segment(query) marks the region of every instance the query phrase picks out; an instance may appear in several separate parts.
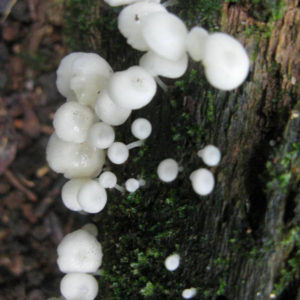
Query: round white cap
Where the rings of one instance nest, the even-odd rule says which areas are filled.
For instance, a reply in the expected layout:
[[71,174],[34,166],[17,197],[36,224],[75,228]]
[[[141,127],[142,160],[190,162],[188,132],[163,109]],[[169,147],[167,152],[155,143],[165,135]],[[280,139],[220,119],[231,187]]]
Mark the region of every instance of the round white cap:
[[149,15],[143,19],[142,26],[142,33],[145,41],[150,49],[159,55],[165,58],[172,60],[179,60],[184,54],[186,50],[186,45],[187,29],[185,25],[181,19],[175,15],[170,13],[164,12],[156,12]]
[[104,122],[110,125],[114,126],[118,126],[126,122],[131,113],[131,109],[121,107],[114,103],[110,97],[109,96],[106,90],[105,90],[100,93],[100,94],[97,99],[95,105],[95,111],[98,117]]
[[194,288],[187,288],[189,289],[184,289],[182,293],[182,297],[185,299],[190,299],[194,297],[197,293],[197,290]]
[[205,75],[210,84],[221,90],[231,90],[237,88],[247,77],[249,70],[249,59],[246,51],[240,42],[230,35],[223,33],[213,33],[207,37],[204,48],[203,62],[205,69]]
[[204,168],[200,168],[191,173],[190,178],[192,182],[192,186],[194,190],[197,194],[205,196],[212,192],[215,182],[213,174],[208,170]]
[[111,146],[115,139],[115,133],[113,128],[109,125],[103,122],[99,122],[94,124],[93,125],[90,129],[88,135],[88,141],[92,146],[97,148],[100,149],[105,149]]
[[71,179],[64,184],[62,188],[62,193],[61,193],[63,204],[69,209],[73,211],[81,211],[82,209],[78,202],[78,194],[79,190],[83,184],[84,184],[89,180],[85,179]]
[[113,172],[109,171],[104,171],[106,172],[101,173],[98,180],[100,185],[104,188],[114,188],[116,186],[117,182],[117,178],[115,174]]
[[143,18],[152,13],[161,11],[166,12],[166,8],[164,6],[154,2],[150,2],[142,1],[144,2],[135,3],[125,7],[120,13],[118,17],[118,27],[122,35],[127,39],[127,43],[131,45],[134,48],[141,51],[145,51],[149,49],[142,35],[141,26]]
[[115,164],[122,164],[128,159],[129,155],[129,151],[127,147],[124,143],[119,142],[115,142],[108,148],[107,155],[111,162],[112,162]]
[[66,235],[63,239],[58,246],[57,250],[58,256],[57,262],[60,270],[65,273],[79,272],[80,273],[92,273],[97,271],[101,265],[103,256],[101,244],[97,240],[96,238],[85,230],[80,229]]
[[80,143],[84,142],[86,140],[89,128],[91,127],[94,121],[94,114],[92,110],[88,107],[84,106],[79,103],[74,101],[72,101],[65,103],[59,107],[54,116],[53,123],[54,128],[56,133],[59,138],[67,142]]
[[170,182],[176,179],[178,174],[179,169],[178,164],[174,159],[169,158],[164,160],[159,163],[157,170],[158,177],[163,181],[166,182]]
[[121,107],[129,109],[139,109],[147,105],[151,101],[154,96],[156,92],[156,83],[152,76],[146,71],[142,68],[138,66],[134,66],[124,71],[117,72],[113,74],[109,81],[108,90],[109,95],[114,102]]
[[76,178],[93,177],[100,173],[101,170],[105,161],[105,155],[104,151],[90,146],[86,142],[82,143],[76,143],[66,142],[58,138],[55,133],[50,136],[46,150],[46,158],[49,165],[51,169],[58,173],[63,173],[66,178]]
[[221,159],[221,153],[219,149],[216,146],[212,145],[207,145],[201,150],[197,152],[198,156],[202,158],[205,164],[209,166],[214,166],[218,165]]
[[180,256],[177,254],[173,254],[171,255],[166,258],[164,263],[167,270],[171,271],[175,271],[179,266],[180,262]]
[[135,120],[134,121],[131,125],[131,131],[134,137],[141,140],[147,139],[150,135],[152,131],[152,126],[150,122],[147,119],[143,118],[139,118]]
[[64,276],[61,281],[60,285],[60,289],[61,293],[66,300],[73,300],[77,299],[84,300],[91,300],[95,299],[98,293],[98,284],[96,280],[92,275],[79,273],[69,273]]
[[107,195],[105,190],[97,181],[93,180],[90,180],[84,184],[80,189],[78,193],[78,200],[79,204],[82,208],[82,210],[88,213],[97,213],[104,209],[105,206],[107,202]]
[[187,68],[188,64],[188,57],[185,52],[182,57],[177,60],[172,60],[164,58],[158,55],[152,51],[149,51],[140,58],[139,65],[147,71],[153,76],[161,76],[169,78],[178,78],[182,76],[185,72]]
[[139,181],[133,178],[128,179],[125,183],[125,187],[128,192],[132,193],[134,192],[140,187],[139,182]]
[[203,59],[204,47],[206,39],[208,36],[208,32],[204,29],[201,27],[197,26],[192,28],[188,34],[186,44],[187,42],[187,50],[189,54],[194,61],[199,61]]

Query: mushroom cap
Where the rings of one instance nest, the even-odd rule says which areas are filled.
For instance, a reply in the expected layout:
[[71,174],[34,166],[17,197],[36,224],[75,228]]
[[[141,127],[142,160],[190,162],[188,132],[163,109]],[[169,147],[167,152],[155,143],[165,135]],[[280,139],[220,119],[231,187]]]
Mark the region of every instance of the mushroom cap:
[[119,106],[128,109],[139,109],[147,105],[151,101],[154,96],[156,92],[156,83],[152,76],[146,71],[142,68],[138,66],[134,66],[124,71],[117,72],[113,74],[109,81],[108,90],[109,95],[114,102]]
[[94,121],[94,115],[93,111],[89,108],[80,104],[80,103],[73,101],[65,103],[59,107],[54,116],[53,123],[54,128],[56,133],[59,138],[67,142],[80,143],[84,142],[86,140],[89,128],[91,127]]
[[122,35],[127,39],[127,43],[131,45],[134,48],[141,51],[145,51],[149,49],[143,37],[141,28],[142,20],[148,15],[152,13],[161,11],[166,12],[166,8],[162,5],[151,1],[145,2],[138,2],[125,7],[120,13],[118,17],[118,27]]
[[166,258],[164,263],[167,270],[172,271],[174,271],[179,267],[180,263],[180,257],[177,253],[171,255]]
[[62,279],[60,285],[60,289],[61,293],[65,298],[67,300],[73,300],[77,299],[84,300],[91,300],[95,299],[98,293],[98,284],[96,279],[92,275],[79,273],[67,273]]
[[203,61],[206,77],[210,84],[221,90],[231,90],[237,88],[247,77],[249,70],[249,59],[246,51],[240,42],[230,35],[223,33],[213,33],[208,36],[205,42],[204,48]]
[[212,173],[208,170],[204,168],[200,168],[191,173],[190,178],[192,182],[192,186],[194,190],[197,194],[205,196],[211,193],[214,187],[215,183],[214,177]]
[[187,288],[189,289],[184,289],[182,293],[182,297],[185,299],[190,299],[194,297],[197,293],[197,290],[194,288]]
[[93,106],[97,96],[98,92],[106,86],[108,79],[112,75],[112,70],[108,63],[100,56],[94,53],[75,52],[68,55],[62,59],[57,71],[57,79],[56,83],[59,91],[62,95],[73,100],[77,99],[81,104]]
[[181,19],[175,15],[170,13],[164,12],[156,12],[149,15],[143,19],[142,28],[143,37],[146,42],[148,46],[152,51],[165,58],[172,60],[179,60],[184,54],[186,49],[186,45],[187,29],[185,25]]
[[128,179],[125,183],[125,187],[128,192],[132,193],[136,191],[140,186],[139,182],[138,180],[134,178],[132,178]]
[[118,126],[126,122],[131,113],[131,109],[121,107],[113,102],[111,98],[109,96],[106,90],[105,90],[100,93],[100,94],[97,99],[95,105],[95,111],[98,117],[104,122],[110,125],[114,126]]
[[57,70],[56,72],[57,76],[56,83],[57,88],[61,95],[62,95],[67,98],[74,98],[76,97],[74,92],[70,89],[70,79],[72,76],[72,66],[75,59],[85,54],[83,53],[85,52],[74,52],[67,55],[61,60]]
[[212,145],[207,145],[201,150],[197,152],[198,156],[202,158],[205,164],[209,166],[215,166],[219,164],[221,157],[221,153],[219,149],[216,146]]
[[78,194],[79,190],[83,184],[84,184],[89,180],[85,179],[71,179],[64,184],[62,188],[62,195],[61,193],[63,204],[69,209],[73,211],[82,211],[82,209],[78,202]]
[[98,229],[96,225],[92,223],[88,223],[84,225],[81,229],[87,231],[87,232],[95,237],[97,237],[98,233]]
[[100,185],[104,188],[114,188],[116,186],[117,182],[117,178],[115,174],[113,172],[109,171],[104,171],[106,172],[101,173],[98,180]]
[[179,169],[178,164],[174,159],[169,158],[160,162],[158,166],[157,171],[158,176],[160,179],[161,180],[165,182],[170,182],[174,181],[177,177]]
[[208,33],[204,28],[197,26],[196,26],[192,28],[188,34],[186,42],[187,48],[187,50],[189,54],[194,61],[200,61],[203,59],[204,47],[207,36],[208,38]]
[[107,155],[111,162],[112,162],[115,164],[122,164],[128,159],[129,155],[129,151],[127,147],[124,143],[119,142],[115,142],[108,148]]
[[150,122],[147,119],[143,118],[139,118],[135,120],[134,121],[131,125],[131,131],[134,137],[141,140],[147,139],[150,135],[152,131],[152,126]]
[[153,51],[149,51],[140,58],[139,65],[147,71],[153,76],[161,76],[169,78],[178,78],[182,76],[185,72],[187,68],[188,64],[188,57],[185,52],[180,59],[176,60],[171,60],[160,56]]
[[105,189],[95,180],[90,180],[83,184],[78,193],[78,202],[79,204],[82,208],[82,210],[88,213],[97,213],[104,209],[105,206],[107,202],[107,195]]
[[105,155],[104,151],[90,146],[86,142],[82,143],[76,143],[66,142],[58,138],[54,132],[50,138],[46,150],[46,158],[49,165],[51,169],[58,173],[63,173],[66,178],[76,178],[93,177],[100,173],[101,170],[105,161]]
[[109,125],[103,122],[99,122],[94,124],[93,125],[90,129],[88,135],[88,140],[90,144],[91,145],[99,149],[105,149],[111,146],[115,139],[115,133],[113,128]]
[[79,57],[74,60],[72,68],[72,76],[70,80],[70,88],[75,94],[78,101],[83,104],[92,106],[93,107],[99,92],[105,88],[106,88],[108,80],[113,73],[111,68],[109,64],[103,58],[98,55],[94,53],[85,53],[84,55]]
[[97,271],[101,264],[103,255],[101,245],[94,236],[84,230],[80,229],[66,235],[62,240],[58,246],[57,250],[58,256],[57,262],[60,270],[65,273],[70,273],[74,272],[83,273],[92,273]]
[[105,2],[111,6],[118,6],[130,4],[132,3],[145,1],[150,2],[160,3],[160,0],[104,0],[104,2]]

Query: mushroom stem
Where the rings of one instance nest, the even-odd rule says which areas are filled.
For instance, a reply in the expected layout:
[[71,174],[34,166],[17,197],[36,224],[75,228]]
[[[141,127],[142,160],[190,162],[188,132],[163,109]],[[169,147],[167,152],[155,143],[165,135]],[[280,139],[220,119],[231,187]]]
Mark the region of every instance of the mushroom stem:
[[138,140],[136,141],[131,143],[127,145],[126,146],[128,150],[130,150],[136,147],[139,147],[143,145],[144,141],[142,140]]
[[115,189],[122,193],[126,192],[125,191],[125,189],[121,186],[117,184],[114,186]]
[[165,92],[169,91],[168,90],[168,86],[157,76],[154,77],[154,78],[158,86]]

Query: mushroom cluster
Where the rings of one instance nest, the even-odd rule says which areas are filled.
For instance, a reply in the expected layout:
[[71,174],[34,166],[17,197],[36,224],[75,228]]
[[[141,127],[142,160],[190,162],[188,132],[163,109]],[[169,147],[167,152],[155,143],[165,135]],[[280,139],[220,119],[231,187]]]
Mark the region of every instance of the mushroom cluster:
[[[151,102],[157,92],[157,84],[166,91],[166,86],[159,77],[179,78],[187,71],[189,56],[193,61],[202,62],[208,82],[216,88],[227,91],[237,88],[246,79],[249,69],[249,60],[245,50],[239,41],[225,33],[209,33],[204,29],[197,26],[189,30],[180,18],[167,11],[168,1],[161,4],[159,0],[103,0],[111,6],[127,5],[121,11],[118,17],[118,28],[129,44],[136,50],[146,52],[139,58],[139,64],[122,71],[114,72],[107,61],[97,54],[78,52],[72,53],[63,58],[57,70],[57,89],[66,98],[66,102],[55,113],[53,123],[55,131],[50,138],[46,150],[48,164],[55,171],[64,175],[68,180],[64,185],[62,191],[62,201],[67,208],[73,211],[95,214],[103,210],[108,202],[108,190],[115,188],[122,193],[132,193],[146,184],[143,178],[128,178],[123,185],[117,185],[117,177],[109,168],[127,162],[132,148],[142,146],[151,133],[152,126],[148,119],[138,118],[131,123],[131,134],[139,140],[129,143],[116,140],[116,128],[128,120],[133,110],[141,109]],[[101,264],[102,258],[101,246],[95,237],[95,229],[88,226],[67,235],[58,247],[58,264],[61,271],[67,273],[61,283],[61,293],[67,299],[95,299],[98,289],[96,280],[90,273],[96,272]],[[192,172],[190,178],[194,191],[200,195],[208,195],[213,189],[215,182],[213,174],[204,167]],[[174,159],[168,158],[160,162],[157,168],[158,177],[163,181],[168,183],[176,180],[180,168]],[[209,145],[197,153],[209,167],[218,165],[221,157],[220,152],[216,147]],[[172,272],[179,266],[180,256],[176,253],[165,260],[165,267]],[[192,288],[182,291],[182,297],[186,299],[192,298],[196,293],[196,289]]]

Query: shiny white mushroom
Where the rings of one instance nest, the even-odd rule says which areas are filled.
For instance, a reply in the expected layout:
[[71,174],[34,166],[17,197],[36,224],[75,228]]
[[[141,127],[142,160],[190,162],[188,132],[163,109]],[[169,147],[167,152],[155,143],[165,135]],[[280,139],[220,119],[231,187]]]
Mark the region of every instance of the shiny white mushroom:
[[174,181],[177,177],[179,169],[178,163],[173,159],[169,158],[160,162],[158,166],[157,171],[158,176],[160,179],[161,180],[165,182],[170,182]]
[[192,28],[188,34],[186,44],[187,42],[187,50],[189,54],[194,61],[201,61],[203,58],[205,41],[208,36],[208,32],[204,29],[201,27],[197,26]]
[[210,194],[214,188],[215,182],[213,174],[208,170],[204,168],[200,168],[191,173],[190,178],[192,185],[193,188],[196,193],[203,196]]
[[94,147],[100,149],[106,149],[111,146],[115,139],[115,133],[113,128],[109,125],[103,122],[98,122],[94,124],[93,124],[88,133],[88,142]]
[[214,166],[218,165],[221,159],[221,153],[219,149],[216,146],[212,145],[206,145],[202,150],[198,151],[197,155],[202,158],[202,159],[206,165],[210,166]]
[[150,135],[152,131],[152,126],[150,122],[147,119],[143,118],[139,118],[135,120],[134,120],[132,124],[131,125],[131,131],[134,137],[135,137],[140,140],[144,140],[148,138]]
[[174,271],[179,267],[180,263],[180,257],[177,253],[171,255],[166,258],[164,263],[167,270],[172,271]]

